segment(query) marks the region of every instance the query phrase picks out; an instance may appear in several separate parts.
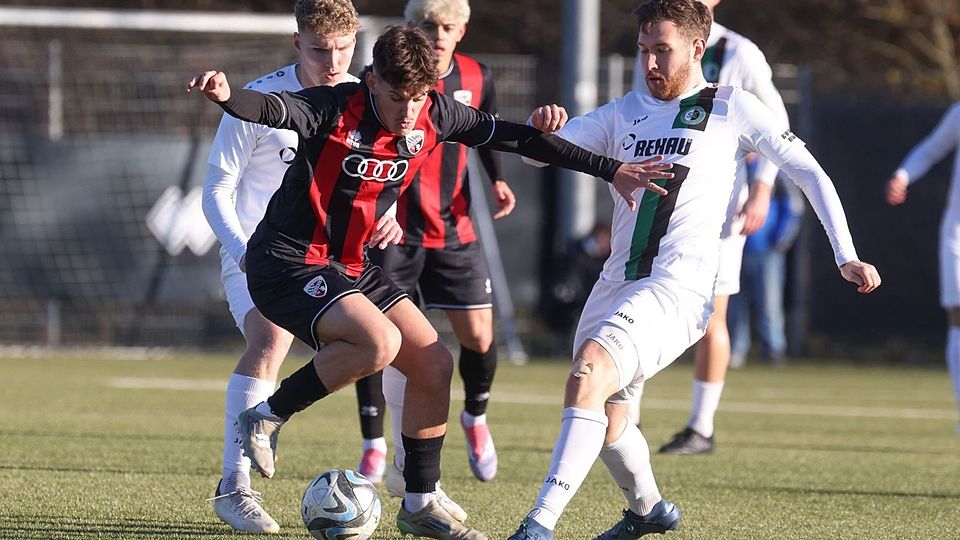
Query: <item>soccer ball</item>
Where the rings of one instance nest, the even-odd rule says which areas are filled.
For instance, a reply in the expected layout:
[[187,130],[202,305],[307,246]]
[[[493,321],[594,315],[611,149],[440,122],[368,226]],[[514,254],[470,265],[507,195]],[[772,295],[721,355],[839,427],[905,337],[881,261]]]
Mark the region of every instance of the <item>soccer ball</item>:
[[318,475],[307,488],[302,498],[301,513],[304,524],[312,536],[319,540],[369,540],[379,523],[381,512],[381,503],[376,487],[360,474],[349,470],[335,469]]

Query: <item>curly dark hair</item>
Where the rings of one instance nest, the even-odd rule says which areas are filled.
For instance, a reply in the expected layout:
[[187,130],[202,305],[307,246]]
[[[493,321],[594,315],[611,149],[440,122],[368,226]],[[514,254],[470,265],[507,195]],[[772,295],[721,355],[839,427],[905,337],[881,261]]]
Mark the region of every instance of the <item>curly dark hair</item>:
[[421,29],[408,26],[390,26],[376,41],[373,48],[373,71],[383,80],[396,89],[420,91],[432,88],[437,84],[439,76],[436,55],[433,44]]
[[633,12],[637,18],[639,31],[648,33],[653,24],[664,21],[672,22],[677,26],[680,34],[687,38],[707,40],[710,32],[712,17],[707,7],[698,0],[649,0],[636,8]]

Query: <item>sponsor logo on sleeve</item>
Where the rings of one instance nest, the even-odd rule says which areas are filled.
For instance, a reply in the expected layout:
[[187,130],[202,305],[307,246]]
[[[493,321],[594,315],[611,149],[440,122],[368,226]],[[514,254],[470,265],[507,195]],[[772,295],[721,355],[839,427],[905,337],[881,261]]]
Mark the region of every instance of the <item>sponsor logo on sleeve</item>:
[[790,130],[788,129],[779,136],[787,142],[793,142],[797,138],[795,134]]

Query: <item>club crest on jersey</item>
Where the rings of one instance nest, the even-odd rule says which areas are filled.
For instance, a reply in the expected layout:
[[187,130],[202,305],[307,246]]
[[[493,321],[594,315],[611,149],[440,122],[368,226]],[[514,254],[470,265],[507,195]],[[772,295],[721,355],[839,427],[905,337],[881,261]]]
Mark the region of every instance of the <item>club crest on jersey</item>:
[[405,135],[403,140],[401,141],[405,146],[408,153],[415,156],[423,147],[425,140],[425,134],[423,130],[412,130],[409,134]]
[[680,118],[682,123],[688,126],[693,126],[702,123],[707,117],[707,113],[704,108],[697,105],[689,108],[681,113]]
[[472,100],[472,90],[465,90],[461,89],[453,92],[453,98],[457,101],[464,105],[471,106]]
[[321,298],[325,296],[328,290],[326,282],[323,276],[317,276],[307,283],[303,290],[308,295],[315,298]]

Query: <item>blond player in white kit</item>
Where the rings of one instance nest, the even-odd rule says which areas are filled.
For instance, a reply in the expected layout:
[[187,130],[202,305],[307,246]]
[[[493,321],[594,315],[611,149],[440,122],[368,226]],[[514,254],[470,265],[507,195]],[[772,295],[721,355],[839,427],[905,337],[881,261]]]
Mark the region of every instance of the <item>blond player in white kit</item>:
[[[294,132],[244,122],[225,114],[218,129],[208,161],[208,173],[203,192],[203,211],[221,244],[221,278],[230,310],[248,345],[227,384],[224,427],[223,475],[213,498],[215,514],[236,530],[258,533],[276,533],[280,527],[261,506],[260,494],[250,489],[250,460],[242,454],[234,424],[238,414],[273,394],[278,371],[293,341],[293,335],[265,319],[255,307],[247,288],[244,260],[247,241],[263,217],[268,202],[278,187],[297,150],[299,136]],[[250,82],[247,86],[263,92],[299,91],[306,87],[334,85],[358,80],[347,72],[351,62],[360,25],[358,15],[350,0],[298,0],[295,7],[298,31],[293,38],[299,61]],[[386,452],[381,405],[375,415],[360,416],[365,431],[374,431],[379,421],[379,433],[365,439],[363,455],[359,469],[376,481],[383,472]],[[398,241],[402,233],[394,221],[384,220],[380,241]],[[358,395],[380,394],[379,386],[362,389],[358,381]]]
[[[566,385],[561,430],[536,503],[510,540],[552,540],[556,523],[599,455],[627,500],[622,520],[596,538],[625,540],[677,528],[681,516],[676,506],[661,497],[651,468],[648,446],[638,427],[626,419],[627,404],[639,384],[658,373],[703,335],[710,314],[726,207],[735,183],[737,162],[746,152],[758,152],[772,161],[801,187],[824,226],[842,277],[857,285],[859,293],[872,292],[881,282],[875,267],[858,259],[834,185],[801,141],[782,126],[756,97],[735,87],[710,85],[704,80],[700,65],[712,20],[707,7],[695,0],[653,0],[636,9],[640,31],[638,41],[647,93],[633,92],[565,125],[557,135],[596,153],[632,162],[662,158],[672,165],[670,177],[633,194],[638,206],[614,199],[612,252],[585,306],[577,329],[572,367]],[[535,127],[550,129],[555,110],[541,108],[530,119]]]
[[[960,405],[960,152],[955,155],[953,174],[946,206],[941,222],[939,255],[941,304],[948,314],[948,328],[946,350],[946,361],[959,409]],[[886,201],[892,205],[899,205],[907,200],[908,188],[948,154],[960,147],[960,101],[950,107],[934,130],[910,151],[886,185]],[[960,435],[960,423],[956,431]]]
[[[714,446],[714,416],[719,406],[731,354],[730,339],[727,323],[727,309],[729,297],[739,292],[741,263],[746,236],[758,230],[763,224],[769,209],[771,193],[779,170],[774,163],[759,155],[754,177],[749,182],[745,161],[738,164],[736,181],[721,235],[720,263],[715,291],[714,310],[705,334],[695,347],[695,368],[692,389],[691,414],[683,430],[675,434],[672,440],[660,448],[661,453],[684,454],[712,453]],[[701,63],[706,81],[726,86],[736,86],[753,94],[768,107],[784,130],[788,129],[788,116],[781,97],[772,80],[772,71],[763,54],[753,42],[714,21],[711,25],[706,51]],[[638,56],[633,85],[633,91],[647,93],[644,71]],[[639,417],[639,399],[632,402],[630,416],[635,422]],[[699,0],[709,9],[712,16],[720,0]]]

